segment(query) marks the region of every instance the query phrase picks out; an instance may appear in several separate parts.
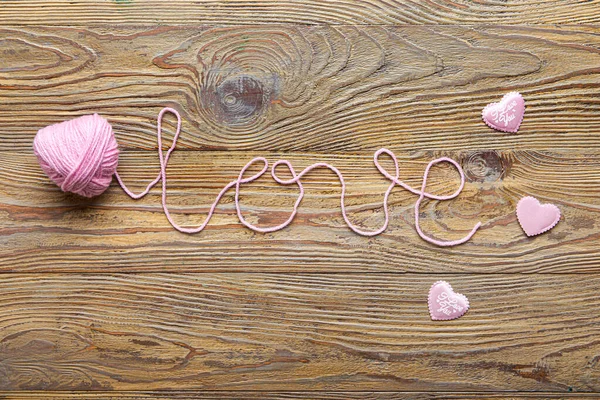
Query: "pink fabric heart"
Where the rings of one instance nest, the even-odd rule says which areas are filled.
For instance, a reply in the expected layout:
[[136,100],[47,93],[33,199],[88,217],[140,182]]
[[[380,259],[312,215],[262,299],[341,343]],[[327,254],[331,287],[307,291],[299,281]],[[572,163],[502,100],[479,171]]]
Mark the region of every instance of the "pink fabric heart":
[[561,215],[559,208],[552,204],[541,204],[535,197],[528,196],[521,199],[517,205],[517,218],[522,228],[528,236],[534,236],[545,232],[551,229],[559,222]]
[[524,99],[519,92],[512,92],[505,95],[500,102],[488,104],[482,111],[482,117],[485,123],[492,128],[500,131],[516,133],[524,117],[525,105]]
[[464,315],[469,310],[469,302],[466,296],[459,293],[455,293],[450,284],[445,281],[439,281],[434,283],[430,289],[428,299],[429,312],[432,320],[450,320],[458,318]]

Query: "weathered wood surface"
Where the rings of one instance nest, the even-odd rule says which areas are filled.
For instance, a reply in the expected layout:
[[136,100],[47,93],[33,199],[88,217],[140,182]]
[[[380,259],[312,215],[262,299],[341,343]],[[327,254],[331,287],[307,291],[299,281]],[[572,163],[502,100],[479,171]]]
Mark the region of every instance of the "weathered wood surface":
[[160,0],[114,0],[110,1],[36,0],[4,0],[0,9],[0,24],[11,24],[34,25],[38,24],[83,25],[94,23],[139,24],[154,24],[159,23],[182,24],[212,23],[219,24],[262,24],[279,23],[316,24],[467,24],[575,24],[600,22],[600,3],[596,0],[583,1],[571,0],[505,1],[497,2],[470,0],[445,1],[441,0],[423,1],[395,0],[327,0],[264,0],[260,1],[206,0],[201,1],[173,0],[167,2]]
[[200,391],[142,391],[138,392],[126,391],[98,392],[41,392],[37,391],[25,392],[0,392],[0,399],[7,400],[41,399],[60,400],[80,399],[101,400],[114,400],[119,399],[145,400],[156,399],[167,400],[171,399],[176,400],[202,399],[207,400],[247,400],[281,400],[300,399],[323,400],[352,400],[356,399],[365,400],[517,400],[538,399],[555,400],[578,399],[587,399],[598,400],[598,394],[580,393],[559,394],[555,393],[535,393],[529,392],[513,393],[490,393],[474,392],[470,393],[442,392],[425,393],[421,392],[375,392],[353,391],[348,392],[332,391],[328,392],[318,391],[287,392],[243,391]]
[[[448,201],[425,201],[421,208],[422,228],[430,235],[447,240],[462,237],[480,220],[484,225],[471,242],[455,248],[443,249],[423,241],[414,230],[414,203],[417,197],[402,189],[396,189],[390,198],[392,220],[386,233],[374,238],[365,238],[352,233],[341,218],[340,187],[334,174],[325,170],[316,170],[304,179],[306,194],[293,225],[281,231],[269,234],[255,233],[240,225],[235,212],[232,190],[222,201],[206,230],[194,235],[180,234],[170,226],[162,211],[159,187],[143,200],[133,201],[115,184],[101,197],[90,200],[63,193],[45,176],[31,153],[0,153],[0,270],[13,272],[38,271],[130,271],[282,271],[309,271],[332,272],[355,271],[402,272],[525,272],[580,273],[599,272],[598,221],[600,210],[600,154],[594,151],[584,152],[564,151],[549,152],[527,151],[503,152],[486,151],[450,154],[463,164],[468,183],[459,198]],[[209,207],[222,187],[237,177],[242,167],[256,152],[174,152],[168,171],[168,203],[179,223],[195,227],[204,221]],[[374,167],[371,154],[332,156],[321,154],[268,154],[271,163],[284,156],[296,166],[297,171],[316,161],[327,161],[337,166],[348,180],[346,204],[352,221],[365,229],[376,229],[383,223],[382,196],[389,184]],[[298,195],[297,187],[280,186],[268,175],[256,182],[242,186],[241,195],[244,216],[263,227],[278,225],[286,220]],[[516,202],[525,194],[558,204],[562,212],[562,221],[552,232],[535,238],[526,238],[517,222],[515,212]],[[125,151],[121,158],[122,177],[137,193],[153,178],[158,170],[157,153],[146,151]],[[419,187],[426,164],[441,152],[400,157],[401,177],[414,187]],[[432,193],[449,194],[456,190],[460,178],[450,165],[432,170],[427,190]],[[382,157],[382,164],[392,171],[392,162]]]
[[237,390],[316,390],[461,391],[523,391],[574,392],[600,391],[600,371],[598,367],[600,320],[598,313],[600,280],[599,275],[455,275],[450,278],[456,290],[468,294],[472,308],[463,318],[449,322],[430,321],[426,301],[429,287],[440,275],[368,275],[362,274],[304,275],[259,274],[25,274],[3,275],[0,284],[3,299],[0,303],[0,386],[5,390],[141,390],[176,389]]
[[[104,1],[2,1],[0,7],[0,273],[0,399],[118,398],[323,399],[551,399],[600,397],[599,334],[600,251],[597,222],[600,203],[600,27],[600,4],[596,1],[356,1]],[[290,159],[298,170],[317,160],[335,163],[349,180],[347,203],[353,222],[370,229],[382,223],[381,200],[387,184],[371,164],[372,152],[385,145],[400,157],[402,178],[418,187],[427,161],[443,155],[457,158],[468,176],[465,191],[456,201],[426,202],[422,208],[423,230],[436,237],[453,239],[465,234],[477,220],[485,225],[470,243],[450,250],[433,247],[419,239],[412,226],[415,197],[399,189],[391,196],[392,222],[386,234],[371,239],[355,236],[341,221],[338,185],[332,174],[321,170],[305,178],[307,194],[294,224],[283,231],[266,235],[252,233],[237,223],[230,193],[205,233],[191,236],[173,231],[161,211],[158,188],[142,201],[131,201],[115,184],[100,198],[87,200],[63,194],[42,174],[30,149],[34,134],[42,126],[96,111],[110,119],[123,150],[119,172],[137,190],[157,172],[155,117],[163,105],[178,108],[184,119],[182,139],[169,167],[169,202],[179,223],[199,224],[217,192],[255,155]],[[266,178],[242,188],[243,214],[263,226],[284,221],[298,191],[279,187]],[[526,194],[560,205],[564,220],[550,233],[527,239],[513,215],[517,200]],[[481,108],[513,89],[525,94],[527,115],[517,135],[493,132],[480,121]],[[458,321],[432,323],[426,309],[427,289],[438,279],[448,280],[471,300],[472,310]],[[450,193],[458,179],[450,168],[438,168],[431,177],[429,191]],[[164,136],[172,137],[171,117]]]
[[[12,27],[0,29],[0,150],[29,150],[35,132],[46,125],[91,112],[101,113],[113,123],[121,147],[149,149],[155,148],[155,117],[166,104],[180,110],[185,121],[180,148],[212,150],[317,151],[340,154],[346,151],[373,151],[383,145],[402,152],[431,151],[593,148],[600,146],[600,104],[598,92],[600,71],[600,28],[587,26],[554,27],[450,26],[275,26],[213,27],[123,27],[117,24],[75,28]],[[527,116],[518,135],[497,133],[481,123],[481,109],[510,90],[520,90],[526,99]]]

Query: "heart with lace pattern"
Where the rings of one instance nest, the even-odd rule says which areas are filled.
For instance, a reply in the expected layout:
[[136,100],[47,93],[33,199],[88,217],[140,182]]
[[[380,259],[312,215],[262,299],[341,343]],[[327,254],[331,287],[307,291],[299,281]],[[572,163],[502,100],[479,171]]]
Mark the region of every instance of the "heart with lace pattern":
[[465,314],[469,308],[469,302],[466,296],[462,294],[454,292],[454,291],[449,283],[445,281],[438,281],[432,285],[429,292],[428,301],[429,312],[432,320],[450,320],[459,318]]
[[520,93],[516,92],[510,92],[504,96],[500,102],[488,104],[482,111],[482,117],[484,122],[490,127],[497,130],[505,132],[516,133],[521,125],[524,116],[525,106],[524,100]]
[[535,197],[528,196],[521,199],[517,205],[517,211],[516,209],[517,218],[522,228],[527,236],[534,236],[545,232],[551,229],[559,222],[561,215],[559,208],[552,204],[541,204]]

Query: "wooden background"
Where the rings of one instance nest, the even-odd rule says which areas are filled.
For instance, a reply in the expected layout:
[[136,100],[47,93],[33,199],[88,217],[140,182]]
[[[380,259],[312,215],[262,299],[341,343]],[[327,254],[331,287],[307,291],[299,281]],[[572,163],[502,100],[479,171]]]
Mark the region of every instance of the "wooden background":
[[[600,224],[600,1],[288,0],[238,1],[108,1],[0,1],[0,398],[15,399],[235,399],[525,399],[600,398]],[[30,148],[36,131],[46,125],[97,111],[112,122],[122,151],[119,171],[127,183],[139,191],[158,172],[154,118],[164,105],[178,109],[184,119],[182,138],[169,166],[169,203],[181,224],[200,224],[215,195],[254,156],[290,159],[298,170],[317,160],[332,162],[347,176],[350,219],[364,228],[377,228],[382,222],[381,202],[387,183],[372,166],[372,152],[385,145],[400,157],[402,178],[418,186],[427,161],[442,155],[457,158],[467,175],[464,193],[453,201],[423,202],[423,227],[427,233],[446,240],[461,237],[479,220],[484,224],[470,243],[446,250],[421,241],[413,229],[414,196],[397,188],[391,198],[393,220],[385,233],[372,239],[356,236],[344,224],[339,211],[339,186],[331,172],[317,171],[305,178],[307,194],[294,224],[282,231],[263,236],[240,226],[229,193],[206,231],[192,236],[174,232],[162,213],[158,188],[140,202],[129,199],[115,183],[103,196],[90,200],[64,194],[43,175]],[[266,227],[285,221],[298,192],[279,187],[266,177],[242,189],[243,212],[252,221]],[[526,194],[559,205],[564,219],[550,233],[530,239],[523,234],[513,213],[518,200]],[[492,132],[480,120],[481,108],[510,91],[521,91],[528,105],[519,134]],[[455,322],[431,322],[425,301],[431,283],[445,278],[471,299],[472,310]],[[458,178],[451,168],[436,168],[428,188],[434,193],[452,193]],[[174,119],[169,116],[165,136],[172,137]]]

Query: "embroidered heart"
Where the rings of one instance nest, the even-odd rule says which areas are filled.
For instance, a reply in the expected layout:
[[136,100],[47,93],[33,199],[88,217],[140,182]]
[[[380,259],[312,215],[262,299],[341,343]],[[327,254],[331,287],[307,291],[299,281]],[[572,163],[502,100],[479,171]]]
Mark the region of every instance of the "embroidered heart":
[[512,92],[505,95],[500,102],[488,104],[482,111],[482,117],[485,123],[492,128],[500,131],[516,133],[524,117],[525,105],[524,99],[519,92]]
[[559,208],[552,204],[541,204],[535,197],[528,196],[521,199],[517,205],[517,218],[522,228],[528,236],[534,236],[545,232],[551,229],[559,222],[561,215]]
[[450,284],[444,281],[438,281],[433,284],[429,291],[428,302],[429,312],[432,320],[450,320],[458,318],[464,315],[469,310],[469,302],[466,296],[459,293],[455,293]]

